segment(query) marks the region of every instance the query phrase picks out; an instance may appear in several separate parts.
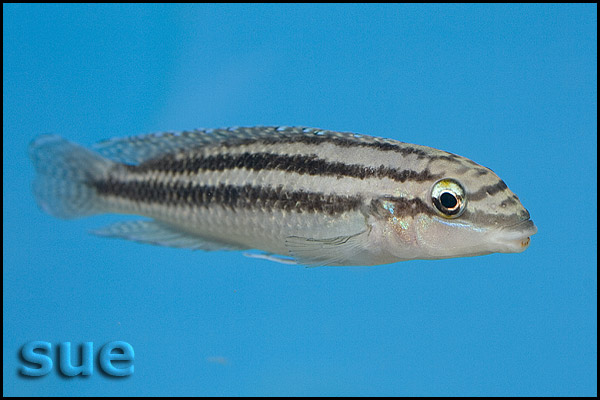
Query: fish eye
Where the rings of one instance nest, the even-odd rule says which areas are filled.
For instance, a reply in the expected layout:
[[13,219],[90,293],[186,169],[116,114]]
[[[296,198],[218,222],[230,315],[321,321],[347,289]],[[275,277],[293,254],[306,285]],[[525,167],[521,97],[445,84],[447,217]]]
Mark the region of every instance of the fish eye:
[[455,180],[446,178],[436,182],[432,188],[431,196],[432,202],[440,215],[446,218],[457,218],[463,213],[466,207],[466,196],[463,187]]

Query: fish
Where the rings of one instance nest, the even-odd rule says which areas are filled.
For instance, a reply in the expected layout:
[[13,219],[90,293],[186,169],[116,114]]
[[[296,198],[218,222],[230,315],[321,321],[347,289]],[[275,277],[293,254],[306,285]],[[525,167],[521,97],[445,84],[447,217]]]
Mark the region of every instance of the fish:
[[441,259],[525,251],[537,229],[520,200],[493,171],[459,155],[428,147],[367,135],[303,127],[257,126],[161,133],[104,140],[87,149],[56,135],[41,135],[30,143],[29,152],[36,174],[33,184],[33,194],[41,210],[57,218],[70,219],[106,213],[136,215],[145,219],[120,222],[92,231],[96,235],[170,247],[210,251],[220,250],[245,251],[243,255],[289,264],[312,266],[369,266],[421,259]]

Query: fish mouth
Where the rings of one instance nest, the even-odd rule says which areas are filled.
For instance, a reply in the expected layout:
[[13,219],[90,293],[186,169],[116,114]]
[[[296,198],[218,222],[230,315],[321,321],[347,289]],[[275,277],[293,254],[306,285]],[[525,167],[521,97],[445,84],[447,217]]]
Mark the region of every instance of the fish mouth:
[[525,219],[514,224],[502,228],[496,236],[495,241],[500,248],[498,252],[511,253],[522,252],[530,245],[530,236],[534,235],[537,231],[537,227],[534,225],[533,221],[529,219]]

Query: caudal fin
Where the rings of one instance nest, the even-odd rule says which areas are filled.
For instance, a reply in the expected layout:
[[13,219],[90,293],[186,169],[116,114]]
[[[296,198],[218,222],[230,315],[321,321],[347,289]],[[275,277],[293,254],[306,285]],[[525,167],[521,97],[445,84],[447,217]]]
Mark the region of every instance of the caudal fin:
[[29,145],[29,155],[34,165],[37,174],[33,186],[33,192],[40,208],[47,213],[60,218],[75,218],[100,213],[104,211],[102,199],[98,197],[94,187],[89,183],[107,176],[109,170],[115,163],[89,150],[68,141],[57,135],[45,135],[37,138]]

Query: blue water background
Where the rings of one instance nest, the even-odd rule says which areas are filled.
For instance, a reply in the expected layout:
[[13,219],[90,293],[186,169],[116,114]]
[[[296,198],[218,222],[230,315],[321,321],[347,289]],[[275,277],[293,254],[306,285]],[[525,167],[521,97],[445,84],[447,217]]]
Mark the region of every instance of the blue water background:
[[[597,395],[597,5],[3,5],[3,394],[8,395],[487,395]],[[522,200],[540,230],[525,253],[434,261],[416,261],[376,267],[304,268],[243,257],[239,252],[194,252],[99,238],[86,233],[124,217],[100,216],[72,221],[57,220],[39,211],[29,191],[34,171],[27,157],[27,144],[40,133],[55,133],[87,146],[106,138],[160,131],[234,126],[301,125],[380,136],[426,145],[463,155],[493,169]],[[135,348],[135,374],[125,379],[110,378],[97,371],[90,377],[63,378],[55,368],[48,376],[35,379],[18,376],[20,346],[32,340],[79,343],[93,340],[96,349],[113,340],[125,340]]]

